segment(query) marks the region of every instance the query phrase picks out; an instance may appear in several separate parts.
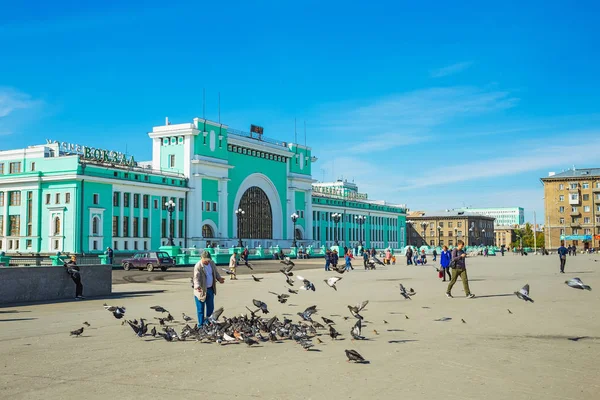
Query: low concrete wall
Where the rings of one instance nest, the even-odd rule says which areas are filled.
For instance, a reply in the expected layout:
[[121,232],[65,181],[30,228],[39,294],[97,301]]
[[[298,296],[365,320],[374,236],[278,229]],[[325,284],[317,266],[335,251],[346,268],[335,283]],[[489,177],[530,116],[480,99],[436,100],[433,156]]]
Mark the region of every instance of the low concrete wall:
[[[41,302],[49,300],[71,299],[75,298],[75,284],[63,266],[41,266],[39,267],[0,267],[0,304],[6,304],[28,302]],[[89,266],[80,266],[83,289],[84,297],[105,296],[112,294],[112,267],[108,265],[91,265]]]

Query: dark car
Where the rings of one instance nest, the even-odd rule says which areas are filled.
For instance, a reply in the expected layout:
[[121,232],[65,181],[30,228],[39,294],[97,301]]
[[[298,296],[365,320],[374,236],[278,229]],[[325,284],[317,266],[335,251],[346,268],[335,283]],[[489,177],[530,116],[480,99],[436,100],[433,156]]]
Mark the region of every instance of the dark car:
[[122,267],[127,271],[132,268],[137,268],[140,270],[147,269],[147,271],[152,271],[157,267],[164,271],[175,265],[175,261],[170,257],[168,253],[161,251],[146,251],[135,254],[133,257],[122,260]]

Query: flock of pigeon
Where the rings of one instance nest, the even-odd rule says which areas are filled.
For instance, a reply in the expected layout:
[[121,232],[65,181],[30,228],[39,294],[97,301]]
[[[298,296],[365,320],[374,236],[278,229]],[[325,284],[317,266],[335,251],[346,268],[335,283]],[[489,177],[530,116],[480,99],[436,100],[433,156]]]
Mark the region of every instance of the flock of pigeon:
[[[124,306],[110,306],[104,303],[104,308],[117,319],[123,319],[122,325],[129,325],[137,337],[151,336],[160,337],[169,342],[178,341],[189,341],[212,342],[223,345],[243,343],[249,346],[257,345],[262,342],[280,342],[284,340],[293,340],[307,351],[314,346],[313,340],[323,344],[318,330],[326,330],[333,341],[342,335],[335,329],[336,322],[322,315],[323,324],[312,318],[318,313],[317,305],[313,305],[298,313],[299,321],[295,322],[287,317],[281,319],[275,316],[269,318],[265,316],[270,313],[268,306],[264,301],[253,299],[252,304],[255,310],[246,307],[249,313],[229,318],[222,315],[224,310],[221,306],[208,317],[208,321],[199,328],[196,323],[190,326],[191,318],[182,312],[182,318],[185,324],[178,333],[173,326],[178,323],[168,310],[159,305],[150,308],[162,316],[153,318],[159,322],[149,322],[145,319],[133,320],[124,319],[127,310]],[[356,320],[350,331],[351,340],[367,340],[362,334],[365,319],[361,314],[370,301],[366,300],[354,306],[348,305],[349,315],[344,320],[352,318]],[[281,261],[285,266],[279,270],[285,277],[288,288],[288,293],[267,292],[276,296],[279,303],[285,304],[292,295],[298,294],[298,290],[292,289],[294,284],[292,268],[296,265],[287,257]],[[347,359],[356,363],[368,363],[363,356],[353,349],[345,349]],[[534,300],[530,297],[529,283],[514,294],[520,299],[533,304]],[[586,285],[577,277],[564,282],[570,287],[583,290],[591,290],[590,286]],[[297,279],[302,282],[301,290],[316,291],[315,285],[304,277],[297,275]],[[408,291],[400,282],[399,286],[400,294],[404,299],[410,300],[416,293],[411,287]],[[325,280],[326,285],[337,291],[336,284],[343,278],[334,276]],[[82,335],[84,327],[69,333],[76,337]],[[254,281],[259,282],[263,279],[252,276]],[[444,321],[452,319],[446,317],[435,321]],[[82,325],[91,326],[87,321]],[[149,332],[149,325],[153,325]]]

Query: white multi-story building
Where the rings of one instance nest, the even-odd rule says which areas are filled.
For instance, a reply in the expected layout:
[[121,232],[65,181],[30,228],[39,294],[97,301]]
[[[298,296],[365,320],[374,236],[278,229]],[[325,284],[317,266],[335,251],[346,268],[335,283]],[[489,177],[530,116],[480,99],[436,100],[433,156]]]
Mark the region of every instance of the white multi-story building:
[[524,224],[524,209],[521,207],[493,208],[470,208],[461,208],[460,210],[466,211],[473,213],[491,217],[495,218],[494,222],[494,226],[509,226],[520,225]]

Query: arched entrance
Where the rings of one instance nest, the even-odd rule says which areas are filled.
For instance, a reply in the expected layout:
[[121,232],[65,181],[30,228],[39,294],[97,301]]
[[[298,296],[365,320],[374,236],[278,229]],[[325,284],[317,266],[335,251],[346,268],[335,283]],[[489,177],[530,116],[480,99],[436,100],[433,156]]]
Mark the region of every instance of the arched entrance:
[[205,238],[214,238],[214,233],[213,229],[210,225],[206,224],[202,226],[202,237]]
[[301,229],[297,227],[295,230],[295,239],[298,240],[303,240],[303,233]]
[[239,206],[244,212],[243,216],[238,217],[238,237],[250,239],[273,239],[273,221],[271,204],[267,195],[259,186],[252,186],[244,192],[240,200]]

